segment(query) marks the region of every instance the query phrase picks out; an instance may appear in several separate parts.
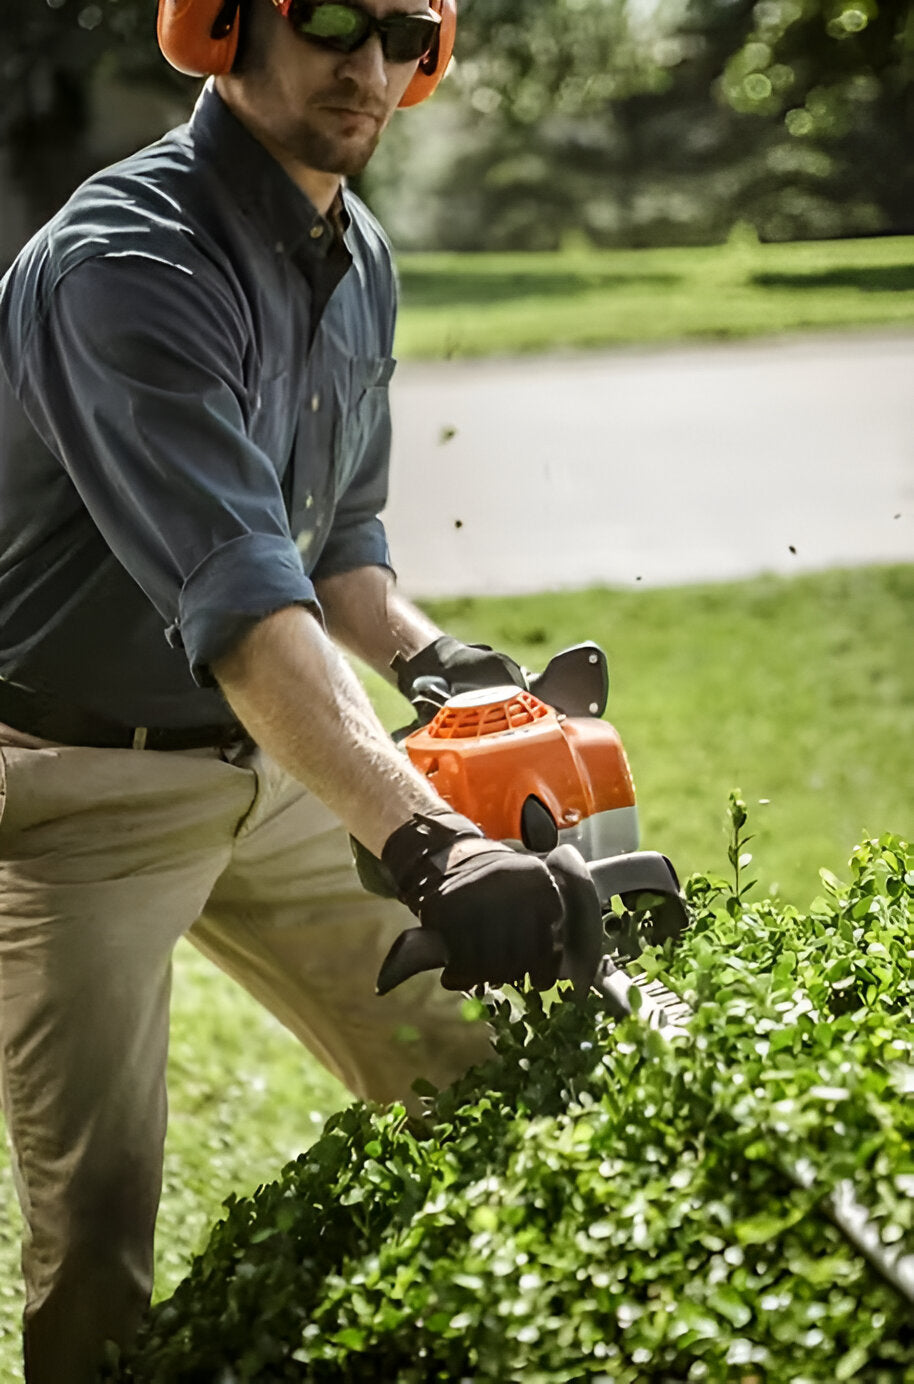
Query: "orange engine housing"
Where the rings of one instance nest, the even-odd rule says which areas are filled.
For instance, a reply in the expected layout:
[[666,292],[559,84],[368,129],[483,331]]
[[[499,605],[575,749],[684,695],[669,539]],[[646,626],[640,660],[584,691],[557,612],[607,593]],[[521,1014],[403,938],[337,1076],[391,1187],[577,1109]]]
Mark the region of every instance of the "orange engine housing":
[[492,839],[521,841],[521,814],[528,797],[536,797],[549,812],[559,830],[576,827],[584,818],[613,809],[635,807],[635,792],[630,768],[619,734],[612,725],[595,717],[565,717],[523,689],[498,688],[458,695],[443,706],[428,725],[411,733],[403,743],[411,761],[453,808],[470,818]]

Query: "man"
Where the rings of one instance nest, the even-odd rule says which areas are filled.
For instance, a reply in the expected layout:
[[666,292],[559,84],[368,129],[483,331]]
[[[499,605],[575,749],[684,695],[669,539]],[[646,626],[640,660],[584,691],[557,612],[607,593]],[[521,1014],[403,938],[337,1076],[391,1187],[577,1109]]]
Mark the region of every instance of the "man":
[[[378,513],[385,504],[395,295],[388,248],[374,220],[342,183],[366,164],[386,123],[435,49],[442,0],[365,0],[365,5],[245,0],[237,60],[206,88],[187,127],[88,182],[24,251],[0,287],[0,754],[6,793],[0,832],[0,1030],[3,1103],[25,1223],[25,1355],[28,1384],[82,1384],[92,1378],[104,1340],[128,1342],[148,1301],[166,1115],[164,1082],[171,950],[184,934],[272,1010],[357,1095],[406,1100],[418,1074],[443,1084],[488,1052],[485,1031],[461,1022],[458,1002],[427,975],[380,999],[373,989],[378,966],[412,911],[444,941],[447,989],[524,976],[544,986],[555,980],[562,922],[561,879],[554,868],[489,841],[443,804],[386,736],[336,644],[353,650],[408,690],[418,675],[434,673],[456,689],[522,679],[511,660],[449,639],[396,591]],[[400,902],[364,893],[351,864],[349,833],[382,868]],[[406,1046],[394,1036],[407,1024],[421,1036]]]

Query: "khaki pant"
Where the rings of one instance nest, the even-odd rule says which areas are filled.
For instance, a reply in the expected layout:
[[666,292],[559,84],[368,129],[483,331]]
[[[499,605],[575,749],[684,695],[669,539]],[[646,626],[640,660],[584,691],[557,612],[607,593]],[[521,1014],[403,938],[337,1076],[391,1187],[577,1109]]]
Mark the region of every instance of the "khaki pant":
[[[24,1250],[26,1379],[32,1384],[89,1384],[103,1340],[129,1341],[149,1300],[166,1120],[165,1080],[172,950],[183,935],[263,1003],[355,1094],[382,1101],[409,1098],[412,1081],[421,1074],[441,1086],[490,1053],[484,1028],[463,1021],[458,1000],[442,991],[435,976],[417,977],[383,1000],[373,993],[378,965],[397,932],[412,921],[402,906],[365,895],[352,868],[346,835],[324,805],[257,751],[231,762],[216,751],[168,753],[0,746],[5,792],[0,828],[0,1030],[2,1098],[26,1229]],[[421,1037],[406,1044],[397,1037],[405,1025]]]

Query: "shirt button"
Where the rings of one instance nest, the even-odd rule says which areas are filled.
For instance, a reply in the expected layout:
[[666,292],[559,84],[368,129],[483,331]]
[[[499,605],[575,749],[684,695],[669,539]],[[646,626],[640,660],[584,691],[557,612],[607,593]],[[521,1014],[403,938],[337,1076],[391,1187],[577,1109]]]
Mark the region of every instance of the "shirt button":
[[311,398],[311,410],[316,413],[319,410],[321,401],[319,393],[314,393]]
[[323,235],[323,227],[319,224],[315,224],[310,231],[311,238],[316,240],[321,238]]

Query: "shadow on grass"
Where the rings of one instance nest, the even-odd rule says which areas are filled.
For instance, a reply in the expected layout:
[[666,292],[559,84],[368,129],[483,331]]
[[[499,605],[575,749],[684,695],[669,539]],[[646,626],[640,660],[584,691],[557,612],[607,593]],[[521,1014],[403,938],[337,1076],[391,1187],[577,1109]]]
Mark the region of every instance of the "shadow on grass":
[[401,271],[403,299],[410,307],[444,307],[507,303],[530,298],[563,298],[597,290],[638,287],[668,287],[681,282],[680,276],[669,273],[642,273],[638,274],[583,272],[519,272],[510,274],[474,272],[421,271],[406,266]]
[[751,283],[765,288],[806,289],[855,288],[862,292],[914,291],[914,264],[907,265],[842,268],[813,273],[797,272],[764,272],[753,275]]

